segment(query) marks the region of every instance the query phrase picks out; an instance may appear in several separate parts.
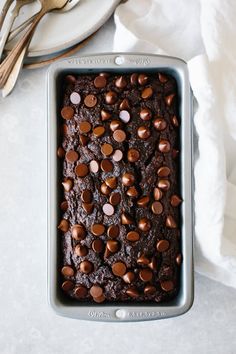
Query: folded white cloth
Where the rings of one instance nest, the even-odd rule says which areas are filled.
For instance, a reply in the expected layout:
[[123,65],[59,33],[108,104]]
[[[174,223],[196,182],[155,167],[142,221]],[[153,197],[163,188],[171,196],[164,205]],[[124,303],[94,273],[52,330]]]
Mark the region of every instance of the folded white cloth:
[[129,0],[124,4],[120,5],[115,12],[116,31],[114,41],[114,51],[134,51],[164,54],[180,57],[188,62],[191,86],[197,103],[194,121],[196,130],[195,139],[195,216],[196,220],[195,231],[196,235],[195,244],[195,267],[197,271],[230,286],[236,287],[236,39],[236,4],[235,0],[178,0]]

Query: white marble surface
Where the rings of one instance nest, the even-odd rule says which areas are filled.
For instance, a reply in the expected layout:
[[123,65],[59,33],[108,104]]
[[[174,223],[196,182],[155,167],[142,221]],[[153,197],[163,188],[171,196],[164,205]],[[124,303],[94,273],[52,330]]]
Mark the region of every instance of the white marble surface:
[[[58,317],[52,312],[47,303],[46,294],[46,146],[46,88],[45,79],[46,69],[23,72],[13,94],[5,100],[0,99],[0,199],[1,203],[0,214],[0,354],[55,354],[76,353],[117,354],[122,353],[137,354],[141,353],[222,354],[234,354],[236,350],[236,290],[229,288],[196,274],[196,290],[194,306],[186,315],[178,318],[151,322],[120,324],[86,322]],[[81,53],[111,51],[114,26],[111,20]]]

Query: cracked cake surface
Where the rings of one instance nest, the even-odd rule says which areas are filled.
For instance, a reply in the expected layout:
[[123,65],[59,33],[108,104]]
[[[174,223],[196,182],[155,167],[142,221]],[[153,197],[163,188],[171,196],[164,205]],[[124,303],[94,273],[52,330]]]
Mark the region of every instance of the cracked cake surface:
[[61,109],[60,113],[61,131],[57,153],[60,167],[60,182],[58,187],[61,191],[60,218],[58,225],[58,236],[61,240],[61,266],[59,270],[61,277],[60,286],[64,292],[78,301],[102,303],[115,301],[136,302],[158,302],[170,300],[177,294],[179,287],[179,274],[182,259],[180,245],[180,207],[181,203],[179,169],[179,132],[180,118],[178,114],[178,97],[176,81],[172,76],[159,72],[141,73],[105,73],[68,75],[63,78]]

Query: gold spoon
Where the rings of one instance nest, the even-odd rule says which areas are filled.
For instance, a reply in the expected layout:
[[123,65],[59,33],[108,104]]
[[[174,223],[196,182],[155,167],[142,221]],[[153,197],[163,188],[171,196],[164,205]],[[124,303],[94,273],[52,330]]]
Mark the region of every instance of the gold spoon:
[[4,27],[4,31],[0,39],[0,62],[1,60],[3,51],[8,37],[13,24],[16,18],[19,14],[21,8],[26,5],[31,3],[35,0],[16,0],[15,5],[12,10],[11,10],[9,15],[6,20],[6,26]]
[[[35,14],[13,30],[10,33],[8,37],[8,42],[9,42],[13,39],[31,23],[37,14]],[[66,12],[70,10],[76,6],[81,0],[69,0],[67,4],[63,7],[63,9],[52,11],[54,12],[58,12],[58,11],[62,12]]]
[[0,31],[2,27],[6,16],[9,9],[14,0],[6,0],[1,10],[0,15]]
[[44,15],[49,12],[55,9],[60,9],[64,7],[69,0],[40,0],[42,5],[41,10],[35,18],[28,29],[23,36],[10,52],[10,53],[2,63],[0,66],[0,88],[2,88],[6,82],[18,58],[21,54],[25,47],[28,48],[29,43],[36,28],[38,24]]
[[[2,97],[4,98],[9,95],[12,91],[17,81],[17,79],[18,77],[23,64],[24,58],[27,48],[25,47],[22,51],[15,64],[4,86],[2,90]],[[71,0],[61,9],[54,11],[57,12],[63,12],[69,11],[77,5],[80,0]]]

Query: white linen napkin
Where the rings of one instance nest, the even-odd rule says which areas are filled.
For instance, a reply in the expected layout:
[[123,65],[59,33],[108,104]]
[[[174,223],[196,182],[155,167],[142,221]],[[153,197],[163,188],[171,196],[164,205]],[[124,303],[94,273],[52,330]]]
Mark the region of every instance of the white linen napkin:
[[136,51],[163,54],[180,57],[188,62],[191,86],[197,103],[194,119],[196,132],[195,137],[195,216],[196,220],[195,231],[196,235],[195,244],[195,267],[197,271],[230,286],[236,287],[236,27],[235,23],[236,15],[236,0],[142,0],[129,0],[124,4],[120,5],[115,12],[116,30],[113,51]]

